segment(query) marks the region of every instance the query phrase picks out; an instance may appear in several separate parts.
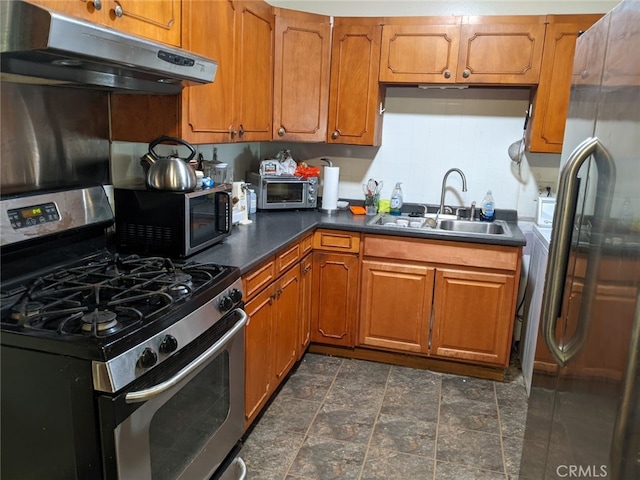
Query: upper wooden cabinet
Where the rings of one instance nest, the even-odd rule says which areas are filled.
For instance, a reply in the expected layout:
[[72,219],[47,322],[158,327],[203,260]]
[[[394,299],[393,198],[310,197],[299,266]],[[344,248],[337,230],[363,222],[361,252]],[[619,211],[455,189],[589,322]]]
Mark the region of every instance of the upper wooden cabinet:
[[185,88],[179,96],[112,95],[112,140],[149,142],[161,135],[176,136],[195,144],[263,141],[271,139],[272,129],[273,59],[274,20],[272,8],[263,1],[211,1],[183,0],[183,48],[216,60],[218,65],[215,81],[211,84]]
[[419,17],[409,18],[401,17],[385,19],[383,30],[382,53],[380,61],[380,81],[391,83],[447,83],[532,85],[537,83],[542,55],[545,27],[545,16],[484,16],[480,17]]
[[390,19],[383,25],[379,78],[380,82],[399,83],[455,83],[460,36],[460,29],[461,17],[416,17],[412,18]]
[[176,46],[181,46],[181,0],[30,0],[30,3],[39,4],[58,11],[119,30]]
[[[215,60],[219,63],[214,83],[183,90],[180,103],[182,126],[179,136],[190,142],[217,143],[230,141],[231,133],[234,129],[235,73],[236,51],[235,46],[237,6],[231,1],[197,2],[185,0],[183,4],[183,23],[189,27],[184,30],[183,40],[184,48]],[[202,32],[216,32],[216,35],[207,35]]]
[[384,88],[378,83],[380,44],[382,29],[380,21],[374,18],[335,18],[331,56],[331,71],[327,141],[329,143],[379,146],[381,142],[382,120],[382,102],[384,95]]
[[[233,139],[244,142],[261,141],[270,140],[272,135],[273,75],[274,16],[272,7],[262,1],[241,1],[236,3],[237,12],[236,23],[235,116],[234,127],[231,133]],[[216,105],[210,105],[214,112]]]
[[285,141],[322,141],[326,140],[329,88],[331,28],[328,17],[283,9],[275,9],[275,31],[273,113],[273,139]]
[[583,70],[579,65],[574,65],[574,56],[576,40],[580,32],[586,30],[599,19],[602,15],[549,15],[547,19],[547,27],[545,37],[543,58],[538,86],[533,92],[532,107],[532,116],[527,129],[527,147],[531,152],[550,153],[561,153],[566,119],[568,110],[570,91],[574,69]]

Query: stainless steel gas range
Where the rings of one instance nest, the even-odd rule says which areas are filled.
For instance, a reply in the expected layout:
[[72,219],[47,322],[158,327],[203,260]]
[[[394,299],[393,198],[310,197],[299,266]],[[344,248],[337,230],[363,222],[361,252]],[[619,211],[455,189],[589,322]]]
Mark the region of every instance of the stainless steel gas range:
[[2,261],[1,305],[2,407],[1,473],[3,478],[205,479],[221,477],[228,463],[243,464],[237,455],[243,430],[244,394],[244,327],[248,317],[243,310],[241,275],[237,268],[183,260],[114,253],[107,248],[107,229],[114,221],[104,188],[97,186],[0,199],[0,230]]

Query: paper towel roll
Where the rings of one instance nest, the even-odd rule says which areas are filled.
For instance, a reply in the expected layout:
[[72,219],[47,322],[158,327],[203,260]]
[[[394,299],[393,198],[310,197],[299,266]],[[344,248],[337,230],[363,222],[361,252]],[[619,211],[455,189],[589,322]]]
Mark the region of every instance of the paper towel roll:
[[325,166],[323,169],[323,187],[322,206],[321,210],[327,212],[337,211],[339,179],[339,173],[340,169],[339,167]]

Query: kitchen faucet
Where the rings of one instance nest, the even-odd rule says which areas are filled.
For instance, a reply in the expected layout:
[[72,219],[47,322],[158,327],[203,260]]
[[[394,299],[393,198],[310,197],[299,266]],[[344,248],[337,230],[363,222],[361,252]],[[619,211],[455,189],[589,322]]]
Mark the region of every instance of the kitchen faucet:
[[456,168],[452,168],[447,171],[443,177],[441,195],[440,200],[440,204],[438,212],[436,216],[436,223],[440,214],[444,213],[444,202],[446,186],[446,182],[449,175],[453,172],[457,172],[461,176],[462,180],[462,191],[466,193],[467,189],[466,178],[464,174],[460,169]]

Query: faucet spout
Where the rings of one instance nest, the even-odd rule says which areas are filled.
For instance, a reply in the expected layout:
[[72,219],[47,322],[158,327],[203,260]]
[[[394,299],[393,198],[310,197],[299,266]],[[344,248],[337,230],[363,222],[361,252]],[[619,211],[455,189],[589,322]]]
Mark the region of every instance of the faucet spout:
[[442,185],[441,193],[440,202],[438,213],[436,217],[436,222],[439,215],[444,213],[444,203],[446,187],[447,179],[449,175],[453,172],[458,173],[462,179],[462,191],[465,192],[467,191],[467,185],[466,178],[464,174],[460,169],[456,168],[450,168],[445,174],[443,178]]

